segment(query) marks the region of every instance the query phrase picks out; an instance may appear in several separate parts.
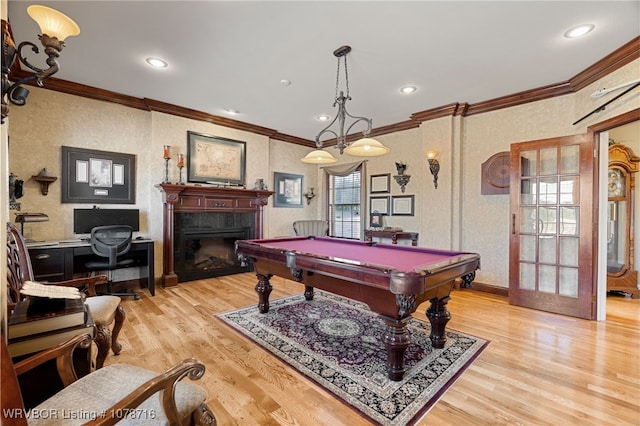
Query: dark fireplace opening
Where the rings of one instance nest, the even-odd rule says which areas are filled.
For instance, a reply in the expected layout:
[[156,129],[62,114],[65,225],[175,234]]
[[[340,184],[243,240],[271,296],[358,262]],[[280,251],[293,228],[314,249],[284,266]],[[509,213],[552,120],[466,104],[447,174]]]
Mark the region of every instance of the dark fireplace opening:
[[174,229],[174,263],[175,271],[178,277],[178,282],[182,282],[247,272],[253,269],[249,266],[242,266],[235,253],[235,241],[254,238],[253,214],[211,213],[204,213],[194,214],[188,213],[177,215],[176,225]]
[[235,253],[235,241],[249,238],[249,229],[208,230],[195,230],[185,231],[180,239],[182,242],[180,250],[175,252],[177,258],[175,262],[178,281],[182,282],[245,272],[252,270],[239,262]]

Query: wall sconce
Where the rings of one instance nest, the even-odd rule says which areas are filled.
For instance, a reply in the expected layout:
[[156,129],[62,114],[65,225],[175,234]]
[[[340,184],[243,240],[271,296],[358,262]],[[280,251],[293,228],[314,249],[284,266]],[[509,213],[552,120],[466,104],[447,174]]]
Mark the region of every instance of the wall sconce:
[[434,178],[433,181],[435,190],[438,186],[437,180],[438,182],[438,174],[440,169],[440,165],[437,159],[437,152],[433,151],[429,151],[426,153],[430,171]]
[[405,175],[404,173],[407,167],[406,164],[397,162],[395,163],[398,174],[394,176],[394,178],[401,189],[401,192],[404,193],[406,185],[409,183],[411,175]]
[[[16,49],[10,25],[7,20],[2,20],[2,44],[3,48],[2,59],[2,98],[1,123],[3,123],[9,112],[8,99],[12,104],[20,106],[25,105],[29,91],[21,85],[34,80],[41,87],[43,80],[59,71],[59,65],[56,59],[65,45],[64,41],[66,37],[78,35],[80,31],[79,26],[71,19],[62,13],[48,7],[37,5],[32,5],[27,8],[27,13],[39,26],[42,34],[38,36],[45,53],[48,57],[46,61],[49,68],[43,70],[31,64],[22,54],[22,48],[29,47],[34,53],[39,54],[39,48],[34,44],[27,41],[20,43]],[[9,74],[17,55],[18,61],[35,73],[10,84]]]
[[40,184],[40,188],[42,195],[46,196],[48,194],[48,190],[50,183],[57,181],[57,177],[51,176],[47,169],[43,168],[37,175],[32,175],[32,178]]
[[310,201],[317,195],[314,193],[314,189],[315,188],[311,187],[308,192],[303,194],[307,200],[307,204],[310,205]]

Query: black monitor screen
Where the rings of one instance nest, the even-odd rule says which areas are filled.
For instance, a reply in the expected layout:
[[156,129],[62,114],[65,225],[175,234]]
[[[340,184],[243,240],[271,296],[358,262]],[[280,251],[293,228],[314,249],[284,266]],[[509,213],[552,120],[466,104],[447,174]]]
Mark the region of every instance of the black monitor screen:
[[139,209],[95,209],[74,209],[74,234],[87,234],[91,233],[92,228],[97,226],[114,225],[128,225],[132,227],[134,231],[139,231]]

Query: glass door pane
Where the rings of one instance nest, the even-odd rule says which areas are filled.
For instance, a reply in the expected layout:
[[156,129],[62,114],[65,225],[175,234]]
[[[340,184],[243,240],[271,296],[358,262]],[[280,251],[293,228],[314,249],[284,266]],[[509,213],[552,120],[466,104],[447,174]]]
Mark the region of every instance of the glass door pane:
[[566,236],[578,236],[580,208],[579,202],[580,196],[579,177],[576,173],[579,162],[579,150],[577,146],[557,146],[525,151],[521,154],[522,177],[520,188],[520,223],[519,232],[520,288],[572,297],[578,297],[578,253],[577,238],[570,239]]

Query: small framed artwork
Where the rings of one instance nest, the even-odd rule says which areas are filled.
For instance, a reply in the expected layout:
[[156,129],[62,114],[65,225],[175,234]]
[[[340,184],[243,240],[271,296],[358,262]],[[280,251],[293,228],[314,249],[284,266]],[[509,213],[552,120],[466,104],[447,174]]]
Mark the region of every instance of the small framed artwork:
[[217,185],[241,186],[245,184],[246,154],[246,142],[239,141],[187,131],[187,182],[219,184]]
[[391,214],[397,216],[401,215],[410,216],[414,216],[414,195],[409,195],[405,196],[391,196],[391,206],[392,210]]
[[390,174],[379,174],[377,175],[371,175],[370,180],[370,193],[374,194],[375,193],[389,193],[390,189]]
[[116,204],[135,204],[135,155],[120,153],[62,146],[62,189],[61,193],[62,203],[93,203]]
[[369,211],[373,213],[373,212],[377,212],[385,215],[389,215],[389,205],[390,199],[387,195],[382,197],[370,197],[370,206]]
[[370,228],[382,228],[383,226],[383,214],[377,212],[373,212],[371,213],[370,214]]
[[274,207],[282,207],[303,208],[302,198],[303,199],[302,189],[303,187],[303,175],[274,172]]

